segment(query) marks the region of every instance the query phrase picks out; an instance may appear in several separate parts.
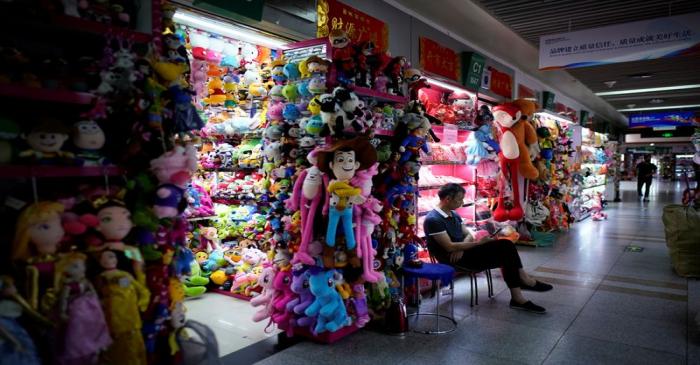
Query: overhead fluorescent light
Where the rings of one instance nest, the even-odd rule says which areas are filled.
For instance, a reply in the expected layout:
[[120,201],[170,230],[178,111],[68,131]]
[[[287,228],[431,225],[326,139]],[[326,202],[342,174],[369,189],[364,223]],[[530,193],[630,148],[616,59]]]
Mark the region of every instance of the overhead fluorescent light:
[[653,92],[668,91],[689,89],[700,88],[700,84],[691,84],[689,85],[682,85],[665,87],[661,87],[640,89],[620,90],[617,91],[599,92],[595,94],[599,96],[618,95],[629,94],[644,93]]
[[696,155],[690,154],[685,154],[681,155],[676,155],[676,158],[692,158]]
[[700,108],[700,104],[691,104],[689,105],[684,105],[668,106],[646,107],[637,108],[619,109],[616,111],[622,112],[643,111],[658,110],[679,109]]
[[442,88],[450,90],[456,93],[465,93],[471,96],[475,95],[464,88],[463,88],[444,82],[438,80],[430,77],[424,77],[426,78],[428,83]]
[[175,22],[224,36],[251,43],[256,45],[260,45],[275,49],[285,49],[284,45],[289,42],[278,38],[274,38],[246,28],[223,22],[203,17],[196,14],[178,9],[173,18]]
[[546,117],[557,120],[558,121],[566,123],[573,123],[573,121],[560,115],[544,110],[542,111],[536,112],[535,115],[538,115]]

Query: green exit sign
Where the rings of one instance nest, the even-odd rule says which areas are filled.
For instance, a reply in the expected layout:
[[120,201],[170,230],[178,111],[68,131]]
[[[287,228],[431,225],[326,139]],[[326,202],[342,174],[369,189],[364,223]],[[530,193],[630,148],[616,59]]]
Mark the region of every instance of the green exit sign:
[[667,138],[673,137],[673,132],[665,132],[661,134],[662,137]]

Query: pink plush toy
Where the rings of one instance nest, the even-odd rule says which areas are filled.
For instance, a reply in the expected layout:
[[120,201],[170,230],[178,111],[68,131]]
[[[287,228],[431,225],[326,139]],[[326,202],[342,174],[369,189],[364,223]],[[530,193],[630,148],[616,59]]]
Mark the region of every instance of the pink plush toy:
[[363,273],[362,277],[365,281],[373,283],[377,282],[382,278],[382,274],[374,271],[373,266],[374,259],[376,252],[372,245],[372,235],[374,228],[382,222],[381,218],[378,214],[383,208],[382,204],[375,198],[370,195],[364,204],[354,207],[354,218],[357,241],[356,251],[358,258],[362,259]]
[[208,253],[212,252],[213,250],[217,250],[221,249],[219,243],[218,233],[215,227],[206,227],[200,226],[200,245],[199,249],[204,250]]
[[291,198],[287,200],[287,208],[293,211],[299,209],[301,213],[301,231],[302,237],[299,250],[293,258],[292,263],[301,263],[309,265],[313,265],[315,262],[308,252],[308,246],[313,237],[313,227],[315,214],[321,201],[321,190],[323,186],[323,174],[316,166],[312,166],[301,173],[295,184],[293,194]]
[[267,318],[269,318],[272,312],[272,304],[276,291],[273,286],[273,281],[275,277],[275,268],[272,266],[266,266],[263,270],[258,281],[259,284],[262,288],[262,293],[256,297],[252,298],[250,302],[253,307],[263,307],[254,314],[253,319],[254,322],[259,322]]
[[[294,300],[297,295],[291,290],[292,278],[292,272],[289,270],[279,270],[275,276],[273,283],[273,288],[277,291],[272,301],[272,309],[271,318],[272,322],[276,323],[279,329],[291,331],[292,327],[291,325],[294,320],[294,312],[287,310],[287,304]],[[292,333],[287,334],[292,335]]]
[[172,150],[151,161],[151,170],[158,180],[160,184],[156,191],[156,197],[154,205],[154,212],[158,218],[175,217],[180,213],[181,202],[184,197],[184,192],[193,172],[197,170],[197,152],[193,145],[189,144],[185,147],[179,145]]
[[602,194],[598,191],[595,196],[592,200],[593,200],[593,204],[591,205],[590,210],[592,213],[592,219],[596,221],[607,219],[607,213],[603,212],[602,199]]

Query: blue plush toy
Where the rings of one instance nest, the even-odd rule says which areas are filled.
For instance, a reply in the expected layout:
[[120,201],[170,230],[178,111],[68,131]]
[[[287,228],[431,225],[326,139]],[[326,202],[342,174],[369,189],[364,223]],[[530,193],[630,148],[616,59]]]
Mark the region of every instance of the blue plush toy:
[[286,77],[290,80],[295,80],[299,79],[301,75],[299,69],[299,65],[296,63],[290,62],[292,63],[287,63],[283,68],[283,72]]
[[317,334],[327,331],[334,332],[350,324],[351,320],[348,315],[342,298],[336,289],[336,277],[337,272],[334,270],[323,271],[315,267],[310,269],[311,275],[309,279],[309,284],[311,292],[315,297],[314,301],[305,309],[304,314],[309,317],[317,317],[316,325],[313,332]]
[[294,103],[288,103],[284,105],[283,114],[283,118],[288,121],[292,122],[297,120],[301,117],[301,113],[297,107]]
[[494,151],[493,153],[497,154],[500,150],[498,143],[492,138],[491,129],[488,124],[484,124],[476,130],[470,134],[467,140],[467,163],[471,165],[476,165],[483,159],[487,158],[490,153],[487,147],[488,147]]

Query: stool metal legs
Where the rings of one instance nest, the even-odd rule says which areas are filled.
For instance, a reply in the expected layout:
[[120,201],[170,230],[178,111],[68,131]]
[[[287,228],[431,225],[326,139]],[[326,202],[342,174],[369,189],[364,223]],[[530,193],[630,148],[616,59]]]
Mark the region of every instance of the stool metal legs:
[[[435,316],[435,328],[432,330],[423,330],[425,331],[414,330],[414,332],[429,334],[443,334],[451,332],[455,330],[457,326],[457,322],[454,318],[454,282],[451,282],[450,287],[450,316],[440,314],[441,280],[437,280],[432,283],[437,283],[436,297],[436,307],[434,313],[421,313],[420,310],[421,302],[418,303],[417,312],[409,315],[409,317],[416,317],[416,321],[421,316]],[[444,318],[450,320],[453,325],[451,329],[441,330],[440,325],[440,318]],[[417,300],[419,300],[420,292],[420,278],[416,278],[416,292]]]
[[[470,295],[470,305],[472,308],[475,304],[478,305],[478,294],[479,296],[478,289],[477,272],[469,272],[470,280],[470,286],[471,290]],[[489,298],[494,296],[493,292],[493,288],[492,275],[490,269],[484,270],[487,281],[488,292],[487,293]]]

